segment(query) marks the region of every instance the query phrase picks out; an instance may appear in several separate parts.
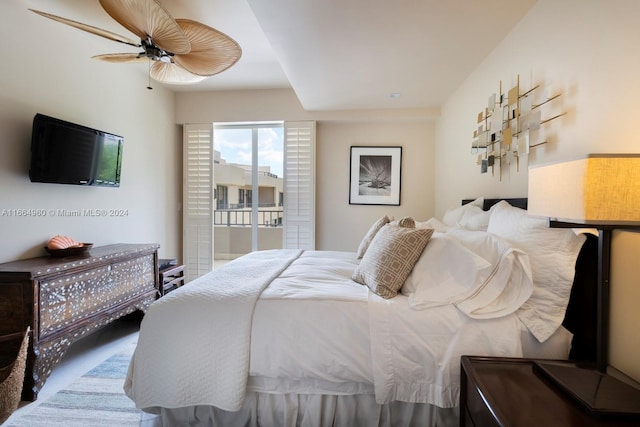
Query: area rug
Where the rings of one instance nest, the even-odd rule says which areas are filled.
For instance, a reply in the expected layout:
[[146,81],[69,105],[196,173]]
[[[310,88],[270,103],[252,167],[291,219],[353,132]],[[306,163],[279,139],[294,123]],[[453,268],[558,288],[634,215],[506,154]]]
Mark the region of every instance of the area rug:
[[113,427],[140,426],[141,413],[124,393],[123,386],[133,348],[123,350],[119,353],[112,356],[57,393],[20,416],[16,419],[7,423],[6,427],[46,427],[53,426],[76,427]]

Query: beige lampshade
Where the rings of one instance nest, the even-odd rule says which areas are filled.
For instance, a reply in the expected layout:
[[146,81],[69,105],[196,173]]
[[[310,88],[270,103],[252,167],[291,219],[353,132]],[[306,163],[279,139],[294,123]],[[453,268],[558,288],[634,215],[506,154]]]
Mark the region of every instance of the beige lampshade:
[[640,225],[640,154],[590,154],[583,158],[562,162],[529,167],[528,186],[528,211],[530,215],[542,216],[563,221],[585,224],[618,225]]

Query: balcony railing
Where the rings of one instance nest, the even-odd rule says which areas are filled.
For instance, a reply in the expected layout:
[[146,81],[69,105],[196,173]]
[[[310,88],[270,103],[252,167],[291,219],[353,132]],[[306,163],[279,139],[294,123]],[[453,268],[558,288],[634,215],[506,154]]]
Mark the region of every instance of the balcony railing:
[[[214,225],[221,226],[240,226],[247,227],[252,225],[252,213],[250,210],[230,209],[216,209],[214,212]],[[258,227],[281,227],[283,219],[283,210],[258,210]]]
[[[227,204],[218,202],[216,210],[233,210],[252,209],[252,203],[250,202],[239,203],[235,204],[231,203]],[[260,203],[258,207],[261,208],[271,208],[276,206],[275,203]]]

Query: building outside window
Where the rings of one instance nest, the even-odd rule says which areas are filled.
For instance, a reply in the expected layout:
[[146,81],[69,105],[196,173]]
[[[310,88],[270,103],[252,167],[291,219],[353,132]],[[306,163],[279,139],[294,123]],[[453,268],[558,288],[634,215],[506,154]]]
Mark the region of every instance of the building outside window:
[[214,169],[213,178],[218,195],[217,208],[214,215],[215,260],[227,257],[231,259],[253,250],[282,248],[283,242],[282,230],[283,222],[284,181],[283,177],[284,157],[283,123],[241,123],[239,124],[214,124]]

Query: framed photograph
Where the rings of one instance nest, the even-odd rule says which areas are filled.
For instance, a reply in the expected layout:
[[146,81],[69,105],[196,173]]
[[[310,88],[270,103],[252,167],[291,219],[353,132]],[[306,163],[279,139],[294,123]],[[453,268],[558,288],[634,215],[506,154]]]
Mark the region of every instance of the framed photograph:
[[349,204],[384,205],[400,205],[401,175],[401,165],[402,147],[356,146],[352,146],[350,157],[350,187]]

